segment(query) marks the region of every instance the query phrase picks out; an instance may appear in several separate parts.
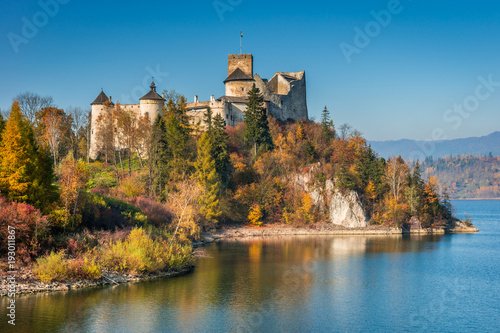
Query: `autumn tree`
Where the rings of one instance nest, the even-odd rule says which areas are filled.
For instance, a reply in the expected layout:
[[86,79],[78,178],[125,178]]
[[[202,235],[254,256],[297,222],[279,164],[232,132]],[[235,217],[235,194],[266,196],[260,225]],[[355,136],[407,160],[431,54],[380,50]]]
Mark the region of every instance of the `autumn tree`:
[[32,126],[36,121],[36,115],[41,109],[45,108],[52,107],[54,103],[52,97],[48,96],[43,97],[35,93],[30,92],[26,92],[17,95],[14,99],[18,101],[21,111],[25,116]]
[[38,125],[37,130],[44,145],[48,147],[53,157],[54,165],[56,165],[58,161],[60,145],[68,131],[68,120],[64,110],[52,107],[48,107],[42,109],[36,113],[36,118]]
[[57,194],[53,185],[54,175],[52,162],[47,152],[42,148],[38,147],[34,137],[34,132],[29,122],[22,114],[18,102],[14,101],[12,105],[11,112],[2,136],[2,141],[0,145],[0,191],[5,196],[16,201],[33,204],[38,208],[45,208],[49,203],[53,201]]
[[385,203],[388,213],[386,214],[387,220],[391,220],[395,225],[399,226],[404,222],[406,205],[403,201],[403,192],[407,184],[408,167],[401,157],[393,157],[387,162],[386,173],[386,180],[390,190],[390,194],[386,199],[386,203]]
[[201,190],[198,182],[194,182],[190,180],[184,179],[177,183],[177,191],[170,193],[167,199],[166,206],[174,214],[173,227],[173,234],[170,243],[178,236],[181,241],[193,240],[199,239],[201,230],[199,223],[200,217],[200,210],[198,204]]
[[2,136],[2,140],[0,148],[0,156],[1,160],[0,169],[0,191],[9,198],[18,201],[25,202],[29,201],[28,193],[29,189],[33,182],[33,175],[36,169],[35,159],[36,153],[34,142],[34,136],[28,121],[23,116],[18,102],[14,101],[8,121],[7,120],[5,131]]
[[392,197],[398,202],[402,197],[402,192],[403,188],[406,184],[408,169],[407,165],[401,157],[393,157],[388,161],[387,165],[386,176],[387,182],[390,188]]
[[273,145],[272,138],[270,133],[268,120],[264,104],[263,96],[258,88],[254,84],[248,95],[248,102],[246,103],[247,109],[244,114],[244,121],[246,126],[245,131],[245,140],[253,146],[254,156],[257,154],[257,148],[263,147],[266,149],[272,149]]
[[66,109],[68,115],[71,119],[70,123],[71,129],[67,135],[70,145],[70,149],[68,149],[72,151],[74,157],[77,159],[81,157],[86,156],[86,149],[80,149],[85,147],[85,143],[81,148],[80,145],[81,141],[85,139],[85,126],[87,122],[87,116],[90,112],[85,111],[81,108],[71,106]]
[[76,153],[75,157],[81,158],[85,158],[88,164],[90,161],[90,145],[91,129],[92,131],[91,124],[91,114],[89,111],[85,116],[82,124],[77,131],[76,135],[77,141]]
[[200,210],[205,220],[213,223],[217,222],[217,218],[221,215],[219,196],[221,184],[217,173],[215,160],[212,155],[212,146],[210,138],[207,132],[204,132],[201,136],[198,142],[198,153],[195,166],[196,168],[196,176],[202,191],[199,202],[200,206]]
[[260,205],[256,203],[254,203],[250,208],[249,214],[248,215],[248,219],[250,223],[256,226],[261,226],[263,223],[262,219],[264,215],[262,211],[262,209]]
[[61,190],[61,195],[60,199],[61,203],[64,208],[63,215],[63,227],[68,227],[73,228],[79,224],[81,220],[81,216],[78,211],[79,203],[81,200],[82,192],[85,188],[88,178],[88,172],[85,164],[81,161],[75,160],[71,153],[60,163],[57,174],[59,180],[58,180]]
[[438,219],[441,211],[440,199],[438,194],[439,182],[436,176],[431,176],[428,180],[423,189],[422,202],[423,205],[421,209],[422,214],[422,225],[425,227],[432,227]]
[[353,129],[351,125],[346,123],[345,123],[341,125],[339,129],[339,138],[342,140],[347,140],[351,137]]

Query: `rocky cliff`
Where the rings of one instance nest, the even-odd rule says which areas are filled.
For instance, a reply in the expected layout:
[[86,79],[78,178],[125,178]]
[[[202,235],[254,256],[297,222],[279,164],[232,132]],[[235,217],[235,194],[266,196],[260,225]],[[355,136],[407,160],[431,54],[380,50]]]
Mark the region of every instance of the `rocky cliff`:
[[363,207],[358,199],[357,195],[354,191],[350,191],[345,194],[340,193],[339,191],[335,191],[328,203],[329,211],[329,218],[331,223],[349,228],[367,227],[368,223]]
[[313,175],[314,169],[304,174],[294,176],[294,183],[310,195],[316,208],[328,211],[329,219],[332,224],[339,225],[348,228],[358,228],[368,226],[368,220],[365,212],[356,192],[353,191],[341,192],[335,188],[333,179],[327,180],[324,184],[320,184],[314,181],[315,179]]

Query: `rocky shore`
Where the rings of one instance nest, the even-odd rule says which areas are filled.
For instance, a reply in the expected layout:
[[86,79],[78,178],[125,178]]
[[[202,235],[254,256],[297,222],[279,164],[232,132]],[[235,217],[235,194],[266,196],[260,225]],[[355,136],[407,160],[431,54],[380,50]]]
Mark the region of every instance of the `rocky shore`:
[[[441,228],[427,229],[423,228],[406,230],[399,228],[393,228],[381,226],[373,226],[354,228],[347,228],[333,224],[313,225],[303,227],[299,227],[287,225],[269,225],[261,227],[251,227],[247,226],[241,227],[223,227],[216,231],[205,235],[205,242],[211,242],[218,239],[252,237],[281,236],[304,235],[344,235],[348,236],[355,235],[400,235],[408,233],[411,234],[435,234],[458,233],[475,233],[480,231],[472,225],[462,221],[457,221],[448,228]],[[195,243],[195,246],[203,245],[203,242],[199,243]]]
[[[194,268],[194,266],[190,266],[183,269],[176,271],[157,272],[153,273],[137,275],[131,274],[122,274],[115,272],[105,272],[101,278],[96,280],[87,280],[64,282],[57,282],[45,283],[35,280],[30,269],[26,268],[20,271],[16,278],[16,294],[30,294],[43,292],[62,291],[66,291],[74,289],[102,286],[107,285],[140,282],[154,279],[176,277],[191,272]],[[0,297],[8,295],[9,285],[8,280],[3,276],[0,280]]]

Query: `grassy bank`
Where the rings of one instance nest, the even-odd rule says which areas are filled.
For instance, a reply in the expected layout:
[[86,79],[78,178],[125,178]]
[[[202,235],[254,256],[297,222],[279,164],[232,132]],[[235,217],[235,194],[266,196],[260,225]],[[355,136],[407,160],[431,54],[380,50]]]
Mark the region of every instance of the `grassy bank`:
[[[41,282],[87,280],[101,279],[104,270],[122,273],[141,274],[172,270],[179,270],[194,263],[191,244],[172,241],[172,235],[161,230],[153,228],[146,229],[140,228],[133,228],[125,239],[109,240],[92,248],[85,250],[77,256],[69,256],[66,251],[52,252],[47,256],[39,258],[33,266],[33,273]],[[83,246],[88,248],[88,242]]]

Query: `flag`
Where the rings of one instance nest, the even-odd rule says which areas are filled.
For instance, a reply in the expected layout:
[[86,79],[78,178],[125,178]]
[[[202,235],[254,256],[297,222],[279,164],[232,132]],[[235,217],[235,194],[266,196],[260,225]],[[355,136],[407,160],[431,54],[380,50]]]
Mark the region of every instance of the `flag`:
[[243,34],[241,30],[240,33],[240,37],[243,37]]

